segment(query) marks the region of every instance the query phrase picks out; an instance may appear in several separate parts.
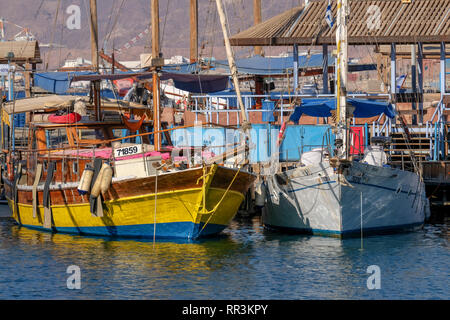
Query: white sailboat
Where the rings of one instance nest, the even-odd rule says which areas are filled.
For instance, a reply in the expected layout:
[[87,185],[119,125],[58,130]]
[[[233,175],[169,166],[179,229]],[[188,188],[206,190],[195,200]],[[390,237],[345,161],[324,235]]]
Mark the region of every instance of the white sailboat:
[[425,187],[419,170],[412,172],[396,169],[386,165],[386,156],[381,146],[372,146],[367,148],[363,158],[358,161],[349,156],[349,129],[348,116],[355,111],[355,105],[347,107],[346,89],[347,85],[347,39],[346,14],[348,6],[347,0],[338,0],[337,35],[336,33],[338,59],[336,108],[337,124],[334,129],[336,136],[335,150],[323,147],[303,154],[301,160],[302,166],[267,177],[267,205],[262,217],[263,224],[269,228],[304,232],[314,234],[341,237],[356,235],[364,235],[420,228],[430,213],[428,200],[425,194]]

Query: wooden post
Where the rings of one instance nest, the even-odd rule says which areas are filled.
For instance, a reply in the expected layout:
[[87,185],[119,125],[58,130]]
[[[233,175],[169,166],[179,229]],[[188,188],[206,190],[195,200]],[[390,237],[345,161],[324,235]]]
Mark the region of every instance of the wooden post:
[[[24,76],[25,92],[25,96],[28,98],[32,97],[31,96],[32,91],[31,74],[31,64],[28,62],[26,62],[24,66],[25,68]],[[27,111],[25,120],[26,124],[29,124],[31,121],[31,112],[28,112]]]
[[[159,39],[159,0],[151,0],[151,14],[152,36],[152,59],[158,59],[160,55]],[[160,109],[159,111],[160,103],[159,89],[160,83],[158,73],[158,68],[153,67],[153,128],[155,132],[160,132]],[[161,147],[160,133],[154,133],[154,146],[155,150],[160,151]]]
[[198,61],[198,0],[190,0],[190,63],[194,63]]
[[[253,0],[254,21],[254,25],[256,25],[262,22],[261,5],[261,0]],[[262,47],[260,46],[255,46],[254,49],[254,54],[262,56],[263,54]]]
[[[98,42],[98,31],[97,8],[97,4],[96,0],[90,0],[90,14],[91,36],[91,50],[92,68],[94,72],[99,72],[99,65]],[[94,81],[94,97],[95,115],[96,121],[101,121],[101,108],[100,103],[101,99],[100,92],[100,81]]]
[[92,66],[94,71],[98,72],[99,65],[98,46],[98,31],[97,10],[97,4],[96,0],[90,0],[90,14],[91,36],[91,52]]

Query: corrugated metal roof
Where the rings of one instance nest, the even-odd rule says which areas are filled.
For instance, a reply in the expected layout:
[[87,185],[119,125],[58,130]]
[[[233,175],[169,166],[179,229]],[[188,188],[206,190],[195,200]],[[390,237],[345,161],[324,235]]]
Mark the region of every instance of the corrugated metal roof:
[[[400,0],[349,0],[350,11],[348,27],[348,39],[350,44],[378,44],[401,43],[405,44],[418,42],[429,43],[450,42],[450,0],[414,0],[410,3],[404,3]],[[327,0],[310,1],[307,6],[294,8],[237,34],[230,38],[231,44],[235,46],[276,45],[291,45],[295,43],[305,45],[335,44],[335,38],[336,24],[330,29],[325,20],[326,9],[328,4]],[[336,20],[336,11],[337,1],[332,1],[332,15]],[[381,14],[380,24],[376,23],[375,17],[377,12]]]

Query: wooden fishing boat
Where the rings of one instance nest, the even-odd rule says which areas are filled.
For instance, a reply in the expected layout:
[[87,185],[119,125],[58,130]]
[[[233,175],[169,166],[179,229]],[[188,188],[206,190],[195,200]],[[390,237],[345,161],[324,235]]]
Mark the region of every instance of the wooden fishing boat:
[[[145,238],[182,238],[193,239],[218,233],[224,229],[235,215],[249,186],[255,179],[254,175],[244,171],[245,162],[233,168],[221,166],[229,150],[221,157],[191,161],[179,156],[179,150],[162,146],[161,133],[166,133],[166,140],[171,144],[167,129],[161,130],[160,109],[160,84],[159,73],[163,64],[159,47],[159,10],[157,1],[152,1],[152,53],[151,74],[153,94],[153,110],[142,105],[140,110],[129,110],[130,118],[125,117],[127,107],[116,101],[120,121],[105,121],[100,85],[101,80],[113,81],[121,78],[125,75],[99,74],[97,11],[96,0],[91,0],[91,35],[92,67],[98,74],[72,77],[70,81],[91,81],[89,106],[76,108],[87,114],[81,119],[60,115],[52,118],[54,123],[46,123],[44,116],[41,123],[30,122],[28,150],[15,148],[14,139],[8,150],[7,171],[3,175],[6,196],[15,220],[23,226],[47,231],[102,236]],[[137,137],[116,137],[116,130],[139,132],[140,142],[125,144],[125,139]],[[74,112],[76,105],[66,104],[65,112]],[[14,102],[12,112],[18,112]],[[241,98],[241,111],[245,117]],[[25,112],[35,112],[33,107]],[[93,114],[87,115],[91,109]],[[149,138],[152,134],[153,143]]]
[[[35,150],[15,151],[19,158],[14,161],[10,158],[8,162],[8,170],[3,177],[7,199],[15,220],[24,227],[55,232],[85,235],[142,238],[179,238],[194,239],[219,233],[227,226],[236,213],[250,184],[254,181],[254,176],[238,168],[227,168],[213,163],[180,169],[172,160],[170,153],[150,151],[152,146],[145,144],[122,144],[112,140],[80,139],[83,130],[108,133],[110,138],[115,129],[122,129],[125,124],[118,122],[90,122],[70,125],[56,124],[31,124],[30,146],[35,146]],[[101,179],[100,168],[108,162],[114,173],[104,189],[95,199],[92,194],[96,178]],[[49,131],[64,130],[68,147],[49,150],[47,146],[51,139]],[[86,194],[79,192],[81,179],[87,164],[96,171]],[[129,155],[123,156],[126,149]]]

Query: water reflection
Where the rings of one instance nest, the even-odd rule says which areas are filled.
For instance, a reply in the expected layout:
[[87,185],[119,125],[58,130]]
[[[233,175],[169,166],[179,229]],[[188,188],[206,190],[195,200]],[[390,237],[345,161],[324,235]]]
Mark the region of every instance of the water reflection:
[[[290,235],[264,230],[259,217],[249,219],[235,219],[221,236],[193,242],[177,241],[158,241],[118,240],[47,233],[19,227],[10,220],[0,220],[0,298],[25,299],[57,298],[66,299],[347,299],[374,298],[379,299],[400,298],[448,298],[448,234],[449,219],[444,219],[417,232],[386,236],[364,238],[362,251],[360,239],[341,239],[300,235]],[[367,267],[373,264],[379,265],[382,271],[382,290],[370,291],[366,288]],[[66,289],[66,268],[71,265],[78,265],[82,272],[82,290],[74,291]]]

